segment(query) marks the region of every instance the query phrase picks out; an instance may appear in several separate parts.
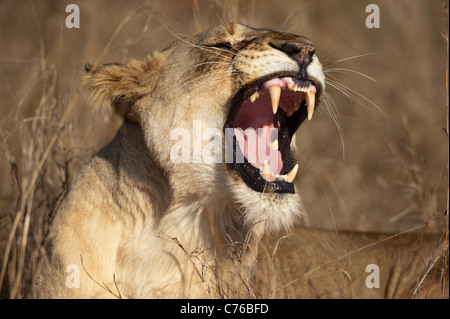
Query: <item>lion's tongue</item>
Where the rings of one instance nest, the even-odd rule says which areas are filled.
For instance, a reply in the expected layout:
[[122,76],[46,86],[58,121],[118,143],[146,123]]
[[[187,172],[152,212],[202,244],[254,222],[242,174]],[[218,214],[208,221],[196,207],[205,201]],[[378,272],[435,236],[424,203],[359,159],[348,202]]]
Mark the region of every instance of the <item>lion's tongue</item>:
[[278,131],[274,125],[274,116],[271,105],[269,96],[267,95],[258,99],[252,103],[247,99],[240,108],[234,122],[234,132],[241,151],[244,156],[251,165],[263,172],[267,174],[279,174],[282,169],[283,165],[281,153],[278,150],[278,140],[277,135]]

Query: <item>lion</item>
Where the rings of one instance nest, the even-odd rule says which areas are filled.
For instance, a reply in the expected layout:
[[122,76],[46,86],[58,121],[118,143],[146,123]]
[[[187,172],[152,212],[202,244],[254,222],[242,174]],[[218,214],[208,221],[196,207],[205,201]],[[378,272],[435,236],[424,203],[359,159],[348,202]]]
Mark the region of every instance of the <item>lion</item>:
[[[84,83],[88,90],[90,103],[97,109],[112,109],[123,118],[123,123],[112,141],[106,146],[81,170],[56,208],[47,250],[42,259],[34,296],[40,298],[207,298],[338,297],[343,287],[331,286],[323,292],[309,281],[297,280],[328,247],[322,248],[320,233],[294,227],[306,223],[306,215],[294,183],[299,167],[293,154],[295,132],[304,121],[311,120],[325,90],[325,77],[314,45],[307,38],[289,33],[229,23],[217,26],[194,36],[181,37],[164,49],[153,53],[144,59],[121,64],[86,65],[87,74]],[[329,269],[328,278],[343,275]],[[295,229],[296,236],[281,237]]]

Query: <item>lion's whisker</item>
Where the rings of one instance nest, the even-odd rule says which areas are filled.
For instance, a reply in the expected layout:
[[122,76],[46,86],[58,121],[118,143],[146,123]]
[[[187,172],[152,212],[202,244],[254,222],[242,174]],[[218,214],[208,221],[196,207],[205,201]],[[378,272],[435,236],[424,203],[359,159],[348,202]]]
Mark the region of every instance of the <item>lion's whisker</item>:
[[181,71],[181,74],[183,74],[195,68],[203,65],[207,65],[212,64],[210,65],[218,64],[224,65],[227,66],[231,65],[227,62],[217,61],[209,61],[207,62],[206,62],[195,64],[191,66],[190,66],[184,70]]
[[354,59],[355,59],[372,55],[378,54],[381,52],[372,52],[370,53],[362,54],[349,57],[332,62],[333,63],[339,63]]
[[[204,46],[194,45],[197,47],[203,49],[207,49],[208,52],[211,49],[225,52],[233,55],[234,56],[238,55],[234,52],[230,50],[216,47],[210,46]],[[216,53],[215,54],[226,58],[230,60],[232,60],[234,59],[229,57]]]
[[334,83],[332,83],[330,79],[326,79],[326,84],[334,88],[340,92],[349,99],[353,101],[355,101],[358,99],[355,97],[351,95],[353,94],[351,94],[344,89],[338,86]]
[[326,92],[324,92],[324,97],[323,102],[325,106],[325,110],[327,114],[331,119],[335,125],[338,131],[341,141],[342,146],[343,158],[345,158],[345,144],[342,127],[339,121],[339,117],[340,117],[339,111],[335,102],[330,95]]
[[369,103],[382,113],[385,117],[387,117],[386,113],[376,104],[366,97],[358,92],[354,90],[335,80],[329,79],[327,79],[326,82],[327,84],[336,89],[345,95],[348,99],[357,103],[361,106],[365,108],[367,108],[366,104],[362,101],[361,102],[360,98],[364,100]]
[[[220,71],[213,73],[212,73],[198,77],[184,83],[181,87],[182,88],[183,88],[204,78],[210,77],[212,75],[218,75],[219,77],[214,79],[214,81],[220,81],[227,78],[231,76],[239,73],[235,71],[230,71],[226,70],[228,71]],[[201,85],[194,87],[197,89],[201,88],[205,86],[210,86],[211,82],[207,83],[201,83]]]
[[[184,85],[188,85],[192,83],[193,82],[209,77],[211,75],[222,75],[221,79],[225,78],[234,74],[238,74],[236,73],[238,72],[225,70],[223,71],[219,71],[205,75],[200,76],[192,79],[192,80],[185,82]],[[209,83],[202,83],[202,85],[209,85]],[[213,79],[216,80],[218,79]]]
[[[223,51],[231,54],[235,56],[238,54],[228,49],[216,47],[210,46],[205,46],[203,47],[214,49],[221,51]],[[235,47],[230,44],[229,44],[232,49],[237,51],[238,53],[241,52],[238,48]]]
[[[212,49],[225,52],[233,55],[234,56],[238,55],[237,54],[231,50],[229,50],[224,48],[212,47],[214,46],[198,45],[194,44],[182,38],[172,31],[165,25],[163,24],[168,30],[170,32],[176,37],[180,40],[194,47],[204,49],[208,49],[207,52],[210,49]],[[238,52],[242,52],[237,48],[235,47],[230,44],[230,45],[232,49],[237,51]],[[215,53],[216,54],[229,59],[232,60],[232,58],[228,57]],[[189,38],[193,38],[192,36],[188,36]]]
[[369,76],[363,73],[352,69],[344,68],[329,68],[329,69],[322,71],[325,73],[345,73],[345,72],[357,74],[370,80],[374,82],[376,82],[376,80]]

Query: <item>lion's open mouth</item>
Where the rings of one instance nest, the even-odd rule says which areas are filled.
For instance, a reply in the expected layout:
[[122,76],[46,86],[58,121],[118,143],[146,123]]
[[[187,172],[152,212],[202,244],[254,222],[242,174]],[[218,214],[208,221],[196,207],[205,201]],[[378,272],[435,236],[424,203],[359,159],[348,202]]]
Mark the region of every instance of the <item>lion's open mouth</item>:
[[234,168],[243,180],[249,187],[258,192],[295,193],[293,182],[298,170],[298,164],[294,164],[290,152],[291,139],[300,125],[306,118],[311,119],[314,110],[317,86],[309,80],[304,80],[293,77],[276,77],[265,81],[260,81],[261,84],[248,88],[243,88],[235,97],[224,128],[233,129],[234,136],[233,141],[234,158],[233,163]]

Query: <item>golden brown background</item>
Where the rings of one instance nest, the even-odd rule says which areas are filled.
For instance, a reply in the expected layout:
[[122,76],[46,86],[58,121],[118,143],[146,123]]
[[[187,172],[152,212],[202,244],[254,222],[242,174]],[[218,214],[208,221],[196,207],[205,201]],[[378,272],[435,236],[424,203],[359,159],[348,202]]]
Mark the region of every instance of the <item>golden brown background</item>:
[[[110,0],[32,1],[0,0],[0,281],[2,297],[30,297],[38,253],[48,227],[49,216],[56,199],[80,168],[103,146],[112,138],[121,121],[109,112],[94,114],[90,110],[81,87],[85,62],[126,62],[134,58],[142,58],[156,49],[162,49],[181,34],[194,34],[211,26],[228,21],[292,32],[309,37],[315,44],[328,78],[344,85],[344,93],[328,85],[327,92],[334,101],[338,115],[337,123],[323,105],[311,122],[302,125],[297,136],[300,164],[297,182],[310,218],[310,226],[330,229],[391,232],[401,232],[427,222],[429,232],[442,232],[446,217],[448,186],[448,157],[446,68],[448,41],[444,38],[448,25],[448,2],[424,0],[378,1],[321,0],[317,1],[260,0],[256,1],[179,1],[126,1]],[[371,3],[379,4],[381,20],[380,29],[368,29],[365,24],[366,16],[365,7]],[[79,4],[81,25],[79,29],[69,29],[65,27],[66,6],[71,3]]]

